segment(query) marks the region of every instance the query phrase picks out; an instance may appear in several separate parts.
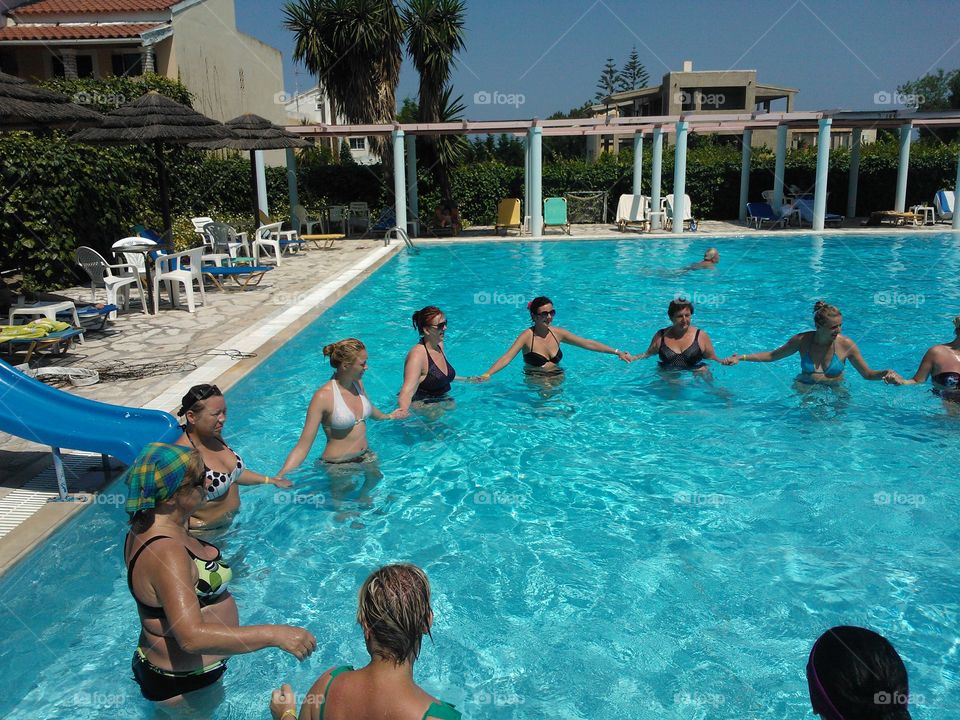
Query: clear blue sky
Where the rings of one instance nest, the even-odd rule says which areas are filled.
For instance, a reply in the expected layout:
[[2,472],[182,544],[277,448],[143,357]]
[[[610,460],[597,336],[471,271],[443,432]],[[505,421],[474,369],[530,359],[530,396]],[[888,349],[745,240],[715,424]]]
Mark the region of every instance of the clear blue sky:
[[[854,2],[831,0],[801,0],[782,2],[716,2],[679,0],[658,5],[634,0],[565,0],[535,1],[467,0],[466,47],[453,76],[455,93],[464,95],[467,119],[507,119],[540,117],[571,108],[594,96],[598,78],[608,55],[621,67],[634,44],[655,85],[667,70],[679,70],[686,58],[699,70],[757,69],[759,82],[799,88],[796,109],[884,109],[873,103],[876,92],[893,93],[897,86],[937,68],[960,68],[960,26],[957,2],[935,0]],[[236,0],[239,28],[283,52],[286,91],[309,89],[316,80],[293,63],[293,35],[283,27],[282,0]],[[406,96],[416,97],[418,75],[406,61],[397,92],[398,103]],[[474,103],[474,94],[483,91],[523,96],[523,105]]]

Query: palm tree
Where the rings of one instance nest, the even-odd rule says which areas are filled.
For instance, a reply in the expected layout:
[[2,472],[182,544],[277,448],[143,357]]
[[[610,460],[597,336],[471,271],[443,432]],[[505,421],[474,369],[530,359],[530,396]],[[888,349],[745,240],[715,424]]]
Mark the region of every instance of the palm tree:
[[[400,13],[405,28],[407,50],[420,76],[418,120],[425,123],[439,122],[445,116],[450,117],[461,114],[465,108],[457,97],[451,104],[450,77],[456,54],[464,49],[464,26],[465,4],[464,0],[408,0]],[[433,170],[442,198],[451,199],[449,171],[457,153],[451,151],[457,146],[462,156],[462,145],[441,141],[435,136],[424,136],[423,141],[423,159],[426,166]]]
[[[284,5],[284,25],[295,34],[294,58],[319,78],[335,107],[349,123],[366,124],[392,123],[396,109],[395,90],[399,79],[404,31],[399,12],[391,0],[292,0]],[[377,138],[372,138],[371,147],[379,156],[384,157],[385,144]]]

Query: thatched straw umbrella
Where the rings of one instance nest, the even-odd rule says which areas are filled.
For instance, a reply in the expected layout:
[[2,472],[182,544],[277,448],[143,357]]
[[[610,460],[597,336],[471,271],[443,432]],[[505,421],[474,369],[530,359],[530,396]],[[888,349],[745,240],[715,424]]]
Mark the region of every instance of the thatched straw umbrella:
[[75,104],[67,96],[38,87],[16,77],[0,72],[0,130],[27,130],[47,128],[61,128],[84,127],[98,124],[103,116],[94,110]]
[[251,164],[251,174],[254,227],[259,227],[259,196],[257,183],[255,153],[259,150],[269,150],[310,147],[312,143],[272,123],[268,120],[255,114],[243,114],[224,123],[233,133],[235,137],[229,139],[191,144],[191,147],[207,149],[231,149],[249,151]]
[[89,144],[139,144],[150,143],[154,149],[160,185],[160,196],[164,227],[164,239],[172,243],[172,224],[170,210],[168,170],[164,161],[162,146],[166,144],[186,144],[197,141],[224,139],[232,137],[232,132],[222,124],[153,90],[136,100],[126,104],[103,116],[103,121],[100,126],[86,129],[73,136],[71,140]]

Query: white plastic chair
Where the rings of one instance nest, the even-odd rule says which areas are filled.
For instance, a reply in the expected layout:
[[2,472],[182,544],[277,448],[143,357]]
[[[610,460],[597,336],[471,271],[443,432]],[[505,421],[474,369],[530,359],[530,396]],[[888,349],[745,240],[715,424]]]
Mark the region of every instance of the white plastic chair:
[[267,249],[273,250],[277,266],[280,266],[282,252],[293,252],[299,249],[303,244],[299,239],[297,231],[281,231],[282,221],[263,225],[256,229],[253,251],[256,264],[260,264],[261,251]]
[[175,307],[179,307],[180,299],[180,286],[182,285],[187,298],[187,306],[190,313],[195,312],[195,298],[193,286],[194,281],[199,285],[200,295],[200,304],[205,304],[205,294],[201,270],[204,247],[198,247],[178,253],[158,255],[156,259],[156,271],[153,278],[154,304],[154,313],[159,313],[159,287],[161,282],[165,282],[171,303]]
[[[96,287],[101,286],[105,288],[107,304],[119,305],[126,312],[129,308],[129,295],[131,286],[135,286],[140,297],[142,312],[147,312],[138,270],[133,265],[126,263],[111,265],[95,250],[87,246],[80,246],[76,252],[76,261],[84,269],[91,279],[92,300],[96,301]],[[113,312],[109,314],[111,320],[115,319],[117,312]]]
[[351,202],[349,205],[349,218],[348,225],[351,235],[355,228],[362,229],[365,235],[369,228],[370,223],[369,212],[369,208],[367,202]]
[[119,260],[121,256],[127,264],[133,266],[141,277],[146,275],[145,259],[143,253],[124,252],[123,247],[130,246],[158,245],[155,241],[139,236],[131,236],[122,239],[114,243],[111,247],[115,255]]
[[306,228],[305,234],[315,234],[313,229],[316,225],[321,227],[321,233],[324,232],[323,225],[323,221],[321,218],[311,219],[309,218],[306,210],[303,206],[298,204],[293,207],[292,215],[296,218],[300,231]]

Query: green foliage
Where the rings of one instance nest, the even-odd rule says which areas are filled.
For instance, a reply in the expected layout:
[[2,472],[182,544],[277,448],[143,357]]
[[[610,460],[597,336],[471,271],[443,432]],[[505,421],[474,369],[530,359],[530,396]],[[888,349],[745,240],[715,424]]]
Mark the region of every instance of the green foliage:
[[338,161],[341,166],[357,165],[350,151],[349,141],[345,138],[341,140],[339,151]]
[[140,76],[113,76],[100,79],[86,78],[75,79],[57,78],[49,79],[39,83],[42,87],[70,96],[75,103],[89,106],[100,112],[107,113],[126,103],[131,102],[151,91],[155,91],[184,105],[192,106],[193,96],[185,86],[179,82],[157,74],[148,74]]
[[[897,90],[901,97],[896,99],[906,103],[911,103],[920,111],[933,111],[954,110],[960,108],[960,69],[945,72],[942,68],[899,86]],[[953,142],[960,134],[956,128],[931,128],[925,127],[920,129],[921,136],[936,138],[944,142]]]
[[617,92],[620,74],[612,58],[608,58],[597,84],[597,91],[595,97],[596,102],[603,102],[605,98]]
[[633,46],[627,62],[617,78],[617,83],[618,91],[628,91],[646,87],[649,80],[649,75],[644,66],[639,60],[639,56],[636,47]]

